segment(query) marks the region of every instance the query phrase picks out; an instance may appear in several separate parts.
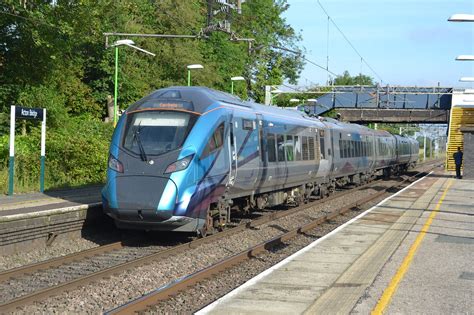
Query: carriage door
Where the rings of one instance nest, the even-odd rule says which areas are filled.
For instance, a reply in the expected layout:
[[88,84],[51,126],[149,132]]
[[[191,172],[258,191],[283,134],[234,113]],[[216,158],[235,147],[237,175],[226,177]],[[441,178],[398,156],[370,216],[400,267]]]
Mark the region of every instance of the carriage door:
[[330,170],[331,161],[333,152],[332,151],[331,142],[326,139],[330,137],[329,136],[330,131],[323,129],[318,129],[318,135],[317,139],[319,140],[319,154],[320,154],[319,158],[320,162],[319,163],[318,176],[327,176]]
[[266,144],[266,139],[264,133],[264,122],[262,114],[256,114],[256,124],[258,131],[258,141],[259,161],[259,165],[260,165],[257,177],[256,187],[260,187],[264,181],[266,177],[268,163],[267,162],[265,149],[267,145]]
[[228,142],[229,154],[229,177],[227,186],[233,186],[235,183],[236,178],[237,174],[237,155],[236,142],[235,133],[236,129],[233,115],[231,115],[231,117],[229,125]]

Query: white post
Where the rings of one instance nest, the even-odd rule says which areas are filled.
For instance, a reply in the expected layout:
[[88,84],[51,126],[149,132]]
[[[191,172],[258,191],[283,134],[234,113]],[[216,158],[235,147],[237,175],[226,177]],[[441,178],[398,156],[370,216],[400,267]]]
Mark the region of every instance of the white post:
[[13,195],[14,181],[14,158],[15,150],[14,146],[15,134],[15,112],[16,108],[15,106],[11,106],[11,110],[10,129],[10,149],[9,156],[10,154],[9,161],[9,195]]
[[45,147],[46,129],[46,109],[43,109],[43,119],[41,125],[41,156],[44,157],[45,155]]
[[14,152],[15,152],[14,148],[15,132],[15,106],[11,106],[10,133],[10,157],[14,157]]
[[44,193],[44,188],[45,168],[45,148],[46,128],[46,110],[44,107],[43,112],[43,119],[41,125],[41,147],[40,168],[40,191]]

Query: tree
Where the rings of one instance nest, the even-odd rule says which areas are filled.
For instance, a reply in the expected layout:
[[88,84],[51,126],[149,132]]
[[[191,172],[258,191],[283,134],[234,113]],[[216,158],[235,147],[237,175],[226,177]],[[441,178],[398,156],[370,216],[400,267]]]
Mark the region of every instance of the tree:
[[[98,126],[106,115],[106,98],[114,89],[114,50],[105,48],[104,32],[171,34],[198,34],[205,25],[207,7],[205,1],[167,0],[154,1],[132,0],[31,0],[27,1],[3,0],[0,4],[0,144],[7,143],[6,135],[9,127],[9,107],[13,104],[29,107],[46,107],[48,114],[48,139],[60,139],[54,145],[58,150],[67,137],[61,136],[76,128],[79,121],[84,126]],[[258,101],[263,102],[265,84],[280,84],[285,80],[295,82],[303,66],[302,56],[278,48],[283,47],[296,51],[302,51],[299,47],[300,37],[281,15],[289,8],[286,0],[260,0],[245,2],[242,6],[242,14],[233,16],[232,30],[238,37],[255,39],[250,50],[247,42],[230,41],[230,35],[225,33],[212,33],[200,39],[168,39],[132,38],[137,45],[157,54],[153,58],[126,47],[119,47],[119,83],[118,104],[121,109],[125,109],[133,102],[159,88],[186,84],[186,64],[201,63],[205,69],[193,73],[193,84],[206,86],[230,92],[230,76],[244,76],[247,80],[247,87],[243,84],[235,84],[235,92],[244,98],[248,95]],[[90,137],[100,142],[97,147],[106,147],[109,141],[108,137],[96,139],[91,128],[83,128],[81,141]],[[38,134],[36,125],[27,123],[27,132],[34,135]],[[64,150],[75,150],[82,146],[74,146],[64,143]],[[0,154],[0,174],[7,164]],[[105,151],[94,161],[102,161],[108,159]],[[109,37],[110,43],[124,37]],[[105,132],[95,134],[107,135],[109,130],[104,125]],[[48,165],[60,164],[59,158]],[[49,158],[62,156],[59,151]],[[0,153],[7,152],[2,145]],[[96,167],[102,171],[103,164]],[[81,156],[67,152],[71,156]],[[81,183],[78,178],[74,183]]]
[[349,72],[346,70],[341,76],[337,76],[331,84],[338,85],[374,85],[374,79],[371,77],[366,75],[360,74],[356,76],[351,76]]

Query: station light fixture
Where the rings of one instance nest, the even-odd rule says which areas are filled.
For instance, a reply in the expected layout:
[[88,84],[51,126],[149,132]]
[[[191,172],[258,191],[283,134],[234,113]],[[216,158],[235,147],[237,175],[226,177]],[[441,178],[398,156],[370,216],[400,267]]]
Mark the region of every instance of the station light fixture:
[[234,76],[236,77],[231,77],[231,94],[234,94],[234,81],[245,81],[245,78],[241,76]]
[[461,82],[474,82],[474,77],[462,77],[458,80]]
[[458,61],[474,61],[474,55],[460,55],[455,59]]
[[448,20],[448,21],[453,22],[474,22],[474,15],[472,14],[453,14]]
[[202,69],[204,68],[203,65],[199,64],[190,64],[192,65],[187,65],[187,85],[190,86],[191,86],[191,70],[194,69]]

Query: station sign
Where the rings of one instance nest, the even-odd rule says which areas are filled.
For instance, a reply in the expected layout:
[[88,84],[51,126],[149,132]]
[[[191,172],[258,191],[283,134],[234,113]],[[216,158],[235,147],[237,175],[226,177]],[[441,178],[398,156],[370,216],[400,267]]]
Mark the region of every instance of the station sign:
[[10,113],[10,140],[9,142],[10,146],[9,169],[9,195],[13,195],[14,191],[14,173],[15,169],[14,165],[15,161],[15,125],[16,119],[22,119],[37,120],[41,121],[41,144],[40,167],[40,191],[44,192],[45,164],[45,158],[46,124],[46,108],[30,108],[12,105]]
[[25,107],[15,106],[15,113],[16,119],[25,119],[38,120],[42,121],[44,116],[44,109],[40,108],[29,108]]

